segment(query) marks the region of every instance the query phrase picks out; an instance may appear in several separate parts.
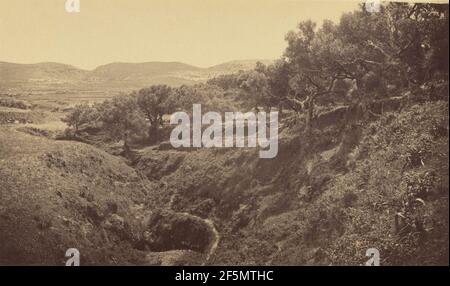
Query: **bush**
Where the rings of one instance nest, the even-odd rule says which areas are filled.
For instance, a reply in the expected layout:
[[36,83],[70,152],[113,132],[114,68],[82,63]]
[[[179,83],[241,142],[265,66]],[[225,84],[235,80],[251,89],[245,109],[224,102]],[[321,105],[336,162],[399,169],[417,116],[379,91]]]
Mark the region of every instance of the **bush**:
[[25,109],[30,109],[31,107],[31,105],[23,101],[14,99],[15,98],[0,98],[0,106],[8,107],[12,108]]

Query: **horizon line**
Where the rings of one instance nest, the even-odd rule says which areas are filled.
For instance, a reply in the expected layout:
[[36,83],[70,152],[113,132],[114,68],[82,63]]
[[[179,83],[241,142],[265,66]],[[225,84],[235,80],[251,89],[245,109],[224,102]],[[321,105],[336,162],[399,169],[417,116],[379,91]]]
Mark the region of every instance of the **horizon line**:
[[195,68],[200,69],[207,69],[215,67],[224,64],[242,61],[275,61],[281,57],[271,59],[265,58],[253,58],[235,59],[222,62],[213,65],[207,66],[200,66],[191,64],[181,61],[156,61],[158,60],[150,61],[135,62],[131,61],[130,62],[124,61],[116,61],[110,62],[103,64],[98,65],[91,69],[83,68],[76,65],[62,62],[52,61],[42,61],[29,63],[0,60],[0,65],[1,63],[5,64],[26,65],[52,64],[57,64],[69,66],[83,71],[94,71],[100,67],[109,65],[114,64],[138,64],[161,63],[169,64],[173,63],[182,64]]

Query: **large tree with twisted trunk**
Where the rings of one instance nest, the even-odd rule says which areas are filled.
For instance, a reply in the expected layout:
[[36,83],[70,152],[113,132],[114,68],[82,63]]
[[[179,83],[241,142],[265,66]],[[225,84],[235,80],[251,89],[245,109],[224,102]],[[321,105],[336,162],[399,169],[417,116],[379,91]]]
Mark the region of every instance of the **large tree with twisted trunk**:
[[443,51],[448,51],[448,37],[440,37],[439,34],[448,34],[448,5],[390,3],[381,7],[381,12],[369,13],[362,7],[357,11],[343,15],[339,24],[335,24],[326,20],[319,29],[311,20],[298,24],[298,30],[289,32],[286,37],[288,44],[283,59],[288,66],[289,78],[289,91],[284,99],[293,110],[300,111],[307,110],[307,128],[310,129],[316,99],[320,97],[323,102],[332,101],[336,82],[349,80],[355,82],[354,94],[359,102],[365,99],[369,100],[377,95],[385,95],[387,85],[399,88],[409,88],[420,85],[435,77],[436,73],[448,74],[448,53]]

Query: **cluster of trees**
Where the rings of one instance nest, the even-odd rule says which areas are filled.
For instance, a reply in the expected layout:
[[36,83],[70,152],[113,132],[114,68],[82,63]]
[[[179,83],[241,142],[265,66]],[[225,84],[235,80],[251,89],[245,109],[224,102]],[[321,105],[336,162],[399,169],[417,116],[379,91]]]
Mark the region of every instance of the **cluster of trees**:
[[448,78],[448,35],[448,10],[448,5],[427,4],[390,3],[382,6],[380,12],[367,12],[362,4],[358,11],[344,14],[338,24],[326,20],[319,28],[313,21],[305,21],[300,23],[297,30],[289,32],[286,37],[288,45],[281,59],[266,67],[260,63],[253,71],[218,77],[208,82],[226,89],[239,88],[245,90],[251,100],[257,105],[269,108],[275,106],[288,108],[298,112],[306,112],[309,123],[314,115],[314,106],[342,101],[348,103],[382,97],[404,89],[412,90],[434,80]]
[[76,105],[64,119],[62,120],[67,123],[75,137],[79,136],[81,131],[92,130],[100,130],[109,140],[124,141],[124,151],[129,151],[129,142],[136,138],[144,138],[150,143],[154,143],[162,139],[160,134],[166,121],[164,117],[176,111],[182,110],[190,113],[194,103],[201,103],[204,110],[228,111],[237,109],[235,95],[231,96],[218,87],[202,84],[192,86],[183,86],[175,88],[164,85],[155,85],[148,88],[144,88],[126,95],[119,95],[103,102],[91,105],[87,104]]
[[120,96],[91,107],[85,105],[77,106],[66,119],[67,123],[74,128],[76,133],[82,124],[95,122],[100,123],[112,138],[119,138],[125,141],[125,148],[131,134],[145,130],[147,125],[150,141],[158,141],[158,131],[164,123],[163,116],[178,110],[190,111],[193,103],[201,103],[205,109],[232,111],[239,108],[256,109],[262,108],[268,110],[276,106],[280,112],[284,108],[306,115],[308,131],[314,116],[314,108],[318,105],[323,106],[337,103],[350,104],[359,103],[392,94],[397,96],[399,91],[410,90],[423,86],[433,80],[447,80],[448,73],[448,5],[428,4],[390,3],[382,6],[380,12],[367,12],[362,4],[359,10],[344,14],[338,24],[325,20],[320,28],[312,21],[301,22],[295,31],[291,31],[286,35],[287,47],[282,57],[269,66],[258,63],[255,69],[216,77],[204,84],[174,88],[162,85],[145,88],[126,96]]

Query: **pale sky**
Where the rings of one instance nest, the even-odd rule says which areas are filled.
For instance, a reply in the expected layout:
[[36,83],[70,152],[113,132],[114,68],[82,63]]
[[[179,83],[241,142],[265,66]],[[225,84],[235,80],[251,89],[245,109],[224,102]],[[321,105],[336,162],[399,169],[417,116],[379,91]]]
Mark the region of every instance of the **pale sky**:
[[70,64],[87,70],[103,64],[116,62],[178,61],[198,66],[205,67],[236,59],[275,59],[281,55],[286,46],[284,37],[288,31],[294,29],[299,21],[310,19],[319,22],[325,19],[338,21],[342,13],[356,9],[358,4],[353,0],[180,0],[80,0],[81,8],[80,13],[67,13],[65,9],[65,0],[0,0],[0,61],[21,63],[56,62]]

